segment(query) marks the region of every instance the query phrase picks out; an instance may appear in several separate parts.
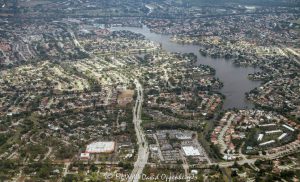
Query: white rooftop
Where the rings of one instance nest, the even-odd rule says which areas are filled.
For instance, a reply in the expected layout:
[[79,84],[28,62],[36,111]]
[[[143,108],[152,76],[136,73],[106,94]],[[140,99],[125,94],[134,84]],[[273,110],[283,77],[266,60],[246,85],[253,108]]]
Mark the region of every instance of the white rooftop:
[[111,141],[107,141],[109,142],[96,142],[92,143],[87,146],[86,151],[88,153],[106,153],[113,152],[115,147],[115,142]]
[[287,137],[287,133],[284,133],[278,137],[278,140],[280,140],[284,138],[286,135]]
[[80,158],[89,158],[89,156],[90,158],[89,153],[81,153],[80,156]]
[[188,140],[192,139],[192,135],[190,134],[191,135],[185,134],[176,134],[176,138],[180,140]]
[[281,130],[272,130],[270,131],[266,131],[266,135],[267,134],[279,133],[283,131]]
[[291,127],[287,125],[283,124],[282,126],[290,130],[290,131],[294,131],[296,130]]
[[182,147],[186,156],[199,156],[200,154],[199,150],[198,149],[193,147],[194,146],[185,146],[183,147]]
[[275,140],[271,140],[263,143],[258,144],[261,146],[271,144],[271,143],[275,143]]
[[263,134],[259,134],[258,139],[257,137],[257,141],[261,141],[264,135]]

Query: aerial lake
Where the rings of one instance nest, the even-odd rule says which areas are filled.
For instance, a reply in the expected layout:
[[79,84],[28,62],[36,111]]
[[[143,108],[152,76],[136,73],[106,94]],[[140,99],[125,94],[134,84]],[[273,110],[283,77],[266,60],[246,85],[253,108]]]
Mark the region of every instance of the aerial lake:
[[210,66],[216,70],[216,77],[222,81],[224,85],[220,90],[221,93],[226,96],[226,100],[224,102],[223,109],[237,108],[240,109],[253,108],[253,104],[245,99],[245,93],[259,86],[261,82],[257,81],[253,81],[248,79],[248,74],[253,73],[259,71],[259,68],[247,67],[241,67],[234,65],[232,61],[223,59],[216,59],[202,56],[199,52],[199,46],[187,44],[183,45],[170,41],[170,35],[165,35],[159,34],[152,32],[145,26],[141,28],[133,27],[114,27],[110,30],[126,30],[134,32],[143,34],[146,38],[152,41],[157,43],[161,43],[164,50],[171,52],[190,53],[194,53],[198,58],[198,63]]

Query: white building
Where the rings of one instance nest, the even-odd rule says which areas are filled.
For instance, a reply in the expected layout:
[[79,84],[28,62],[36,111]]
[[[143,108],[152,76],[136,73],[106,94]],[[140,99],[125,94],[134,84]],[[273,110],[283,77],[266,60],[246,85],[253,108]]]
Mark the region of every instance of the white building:
[[192,146],[186,146],[182,147],[184,152],[186,156],[200,156],[200,153],[198,149]]
[[266,124],[258,125],[261,127],[267,127],[272,126],[276,126],[276,124],[274,123],[270,123]]
[[283,131],[281,130],[270,130],[272,131],[267,131],[264,133],[269,134],[281,133]]
[[287,133],[284,133],[278,137],[278,140],[280,140],[287,136]]
[[192,138],[192,134],[185,134],[179,133],[181,134],[176,134],[176,138],[180,140],[191,140]]
[[282,126],[293,132],[296,130],[291,127],[287,125],[283,124]]
[[271,140],[260,144],[258,145],[262,146],[270,144],[275,143],[275,140]]
[[83,160],[88,160],[90,158],[90,154],[88,153],[81,153],[80,155],[80,159]]
[[111,141],[107,142],[95,142],[88,145],[86,149],[86,153],[112,153],[115,149],[115,142]]
[[258,139],[257,137],[257,141],[261,141],[264,135],[263,134],[259,134]]

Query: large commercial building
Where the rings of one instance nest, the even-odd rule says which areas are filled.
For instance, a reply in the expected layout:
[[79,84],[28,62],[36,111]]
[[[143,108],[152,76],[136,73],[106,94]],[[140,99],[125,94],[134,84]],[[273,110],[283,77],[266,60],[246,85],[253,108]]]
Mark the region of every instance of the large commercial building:
[[200,156],[200,153],[198,149],[192,146],[186,146],[182,147],[185,154],[185,156]]
[[86,149],[86,153],[112,153],[115,149],[115,142],[111,141],[106,141],[108,142],[95,142],[88,145]]

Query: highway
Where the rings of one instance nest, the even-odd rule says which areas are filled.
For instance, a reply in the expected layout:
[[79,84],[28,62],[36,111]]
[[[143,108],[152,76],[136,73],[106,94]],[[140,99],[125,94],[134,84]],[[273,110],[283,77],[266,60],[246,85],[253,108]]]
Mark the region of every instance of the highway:
[[134,168],[131,173],[130,177],[127,182],[138,182],[145,166],[147,163],[149,155],[149,150],[147,142],[145,138],[145,135],[141,126],[141,122],[142,122],[141,118],[143,99],[143,90],[142,86],[136,78],[134,82],[136,86],[137,96],[135,105],[133,109],[133,121],[137,138],[138,145],[139,147],[138,152],[138,156],[136,161],[134,164]]

